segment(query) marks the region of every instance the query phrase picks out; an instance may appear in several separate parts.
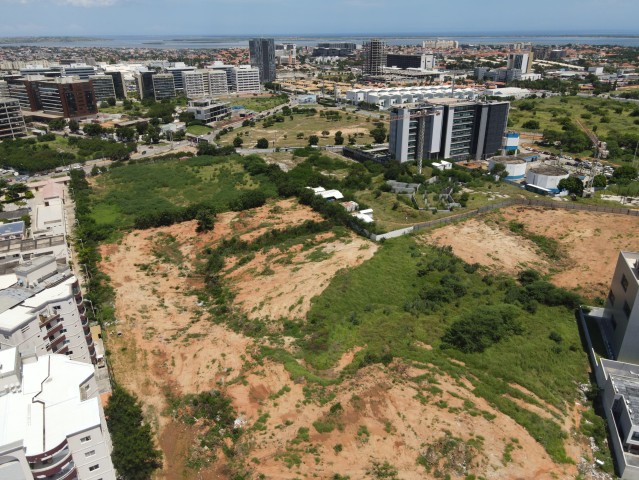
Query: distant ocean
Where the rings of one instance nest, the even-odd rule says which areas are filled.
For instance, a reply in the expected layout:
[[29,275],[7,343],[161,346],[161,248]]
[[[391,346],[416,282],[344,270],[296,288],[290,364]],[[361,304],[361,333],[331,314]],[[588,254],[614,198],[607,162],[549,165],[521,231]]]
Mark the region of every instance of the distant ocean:
[[[274,36],[276,43],[294,43],[301,46],[311,46],[321,42],[352,42],[360,44],[374,36],[383,39],[390,45],[420,45],[423,40],[437,38],[454,39],[463,44],[487,44],[492,45],[522,42],[545,45],[585,44],[592,45],[613,45],[639,47],[639,35],[533,35],[509,36],[479,35],[467,36],[450,34],[452,35],[432,36],[426,35],[422,36],[414,35],[408,36],[394,35],[346,36]],[[90,38],[66,38],[49,36],[45,38],[32,37],[28,38],[4,39],[0,42],[0,46],[18,46],[27,45],[51,47],[102,47],[119,48],[204,49],[209,48],[213,49],[243,47],[247,47],[250,36],[198,36],[192,35],[132,36],[94,36]]]

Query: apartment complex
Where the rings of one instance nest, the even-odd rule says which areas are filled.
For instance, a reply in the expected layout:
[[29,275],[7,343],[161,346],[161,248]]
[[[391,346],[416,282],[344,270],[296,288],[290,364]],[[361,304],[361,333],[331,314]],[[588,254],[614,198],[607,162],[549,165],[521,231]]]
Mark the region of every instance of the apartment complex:
[[105,101],[111,98],[116,99],[116,94],[112,76],[106,75],[92,75],[88,77],[93,87],[94,92],[96,101]]
[[203,121],[207,123],[217,121],[230,116],[231,111],[227,102],[217,102],[214,100],[209,98],[207,99],[199,99],[190,101],[186,111],[194,114],[195,119]]
[[420,159],[451,159],[456,160],[483,159],[493,155],[501,149],[504,135],[507,125],[510,104],[506,102],[494,102],[486,103],[449,98],[443,98],[420,104],[409,105],[395,108],[391,111],[390,140],[390,151],[393,159],[404,162]]
[[23,263],[14,269],[14,273],[0,276],[0,350],[15,348],[23,355],[35,353],[39,355],[54,353],[67,355],[70,359],[86,363],[96,363],[97,357],[80,288],[77,280],[66,266],[59,267],[54,256],[42,256]]
[[169,98],[174,98],[176,95],[176,91],[174,79],[174,75],[170,73],[161,73],[152,75],[153,94],[156,101]]
[[66,118],[78,118],[92,116],[98,112],[95,93],[90,80],[79,80],[73,77],[47,78],[41,77],[12,78],[7,81],[10,96],[19,100],[22,110],[34,112],[42,111],[46,114],[60,116]]
[[364,51],[365,55],[363,68],[363,72],[365,75],[378,76],[383,74],[383,70],[386,65],[386,58],[385,43],[379,39],[372,39],[364,44]]
[[259,70],[259,76],[262,82],[273,82],[276,78],[275,48],[274,39],[270,38],[254,38],[249,41],[250,64]]
[[40,479],[63,480],[115,480],[116,476],[110,456],[112,449],[111,441],[101,403],[93,366],[54,354],[38,356],[31,353],[22,357],[16,348],[0,351],[0,478],[10,480],[35,480]]
[[26,135],[26,127],[19,100],[14,98],[5,98],[0,96],[0,140]]

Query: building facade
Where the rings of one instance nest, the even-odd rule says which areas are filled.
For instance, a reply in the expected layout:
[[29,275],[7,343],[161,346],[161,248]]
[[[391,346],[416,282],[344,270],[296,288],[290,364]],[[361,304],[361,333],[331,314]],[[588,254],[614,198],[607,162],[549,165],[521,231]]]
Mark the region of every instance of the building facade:
[[188,66],[182,62],[178,62],[167,68],[166,67],[166,71],[173,76],[174,83],[174,87],[175,91],[180,93],[184,91],[183,74],[184,72],[188,72],[196,70],[196,67]]
[[187,108],[187,112],[193,113],[196,120],[201,120],[207,123],[218,121],[231,115],[231,111],[228,103],[222,102],[216,102],[215,100],[208,98],[210,99],[202,99],[190,101]]
[[14,274],[3,275],[0,279],[4,287],[0,292],[0,349],[17,348],[20,353],[25,355],[34,353],[40,355],[55,353],[67,356],[73,360],[91,364],[97,361],[96,351],[91,333],[84,303],[77,279],[73,276],[68,268],[59,268],[53,256],[43,256],[24,263],[14,269]]
[[229,91],[229,87],[227,75],[225,71],[219,70],[208,70],[209,80],[209,92],[210,96],[223,96],[228,95]]
[[531,52],[517,53],[510,53],[508,56],[508,61],[507,68],[520,70],[522,74],[530,73],[532,69],[534,55],[531,50]]
[[92,75],[88,77],[93,87],[95,94],[96,101],[105,101],[109,99],[116,99],[116,94],[112,76],[106,75]]
[[74,361],[63,355],[20,355],[16,348],[0,351],[0,478],[10,480],[33,480],[42,479],[71,480],[115,480],[116,476],[111,459],[112,445],[100,399],[93,366]]
[[403,69],[413,68],[414,69],[432,69],[434,65],[434,55],[420,54],[416,54],[412,55],[408,54],[386,54],[386,67],[395,67]]
[[274,39],[270,38],[254,38],[249,41],[250,64],[258,69],[261,81],[265,83],[275,81],[276,77],[275,46]]
[[183,71],[182,76],[183,92],[187,98],[200,98],[210,94],[209,79],[209,70],[193,70],[191,71]]
[[383,74],[383,69],[386,65],[386,58],[385,43],[379,39],[372,39],[364,44],[364,52],[365,56],[364,60],[363,71],[364,75],[379,76]]
[[494,102],[486,103],[449,98],[430,101],[426,103],[394,108],[391,113],[390,140],[389,148],[392,158],[402,163],[419,159],[434,160],[446,159],[461,160],[487,158],[497,153],[502,148],[502,139],[507,126],[509,102]]
[[126,98],[127,96],[126,80],[125,80],[123,72],[119,71],[105,71],[105,75],[112,77],[113,84],[116,98],[121,100]]
[[19,100],[14,98],[6,98],[0,97],[0,140],[10,138],[14,138],[25,135],[27,134],[26,127]]
[[240,66],[231,68],[231,91],[239,93],[260,93],[261,89],[261,80],[259,68],[248,66]]
[[155,74],[152,76],[153,92],[154,97],[156,101],[164,99],[173,98],[176,96],[176,92],[174,80],[174,75],[170,73],[166,73],[162,74]]

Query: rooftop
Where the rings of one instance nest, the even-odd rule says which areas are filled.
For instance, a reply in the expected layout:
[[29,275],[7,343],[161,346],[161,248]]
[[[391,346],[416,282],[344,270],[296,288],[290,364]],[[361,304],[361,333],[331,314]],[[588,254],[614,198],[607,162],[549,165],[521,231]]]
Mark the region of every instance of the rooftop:
[[[80,386],[93,376],[94,370],[92,365],[71,360],[63,355],[46,355],[32,362],[25,362],[23,366],[21,386],[15,391],[0,395],[0,446],[23,440],[27,456],[37,455],[62,444],[68,436],[100,425],[99,398],[93,398],[83,401]],[[15,348],[6,351],[15,354]]]
[[605,370],[606,376],[612,380],[613,387],[616,394],[623,396],[625,402],[632,421],[633,425],[639,425],[639,366],[631,364],[604,359],[600,359]]
[[0,236],[16,234],[19,234],[23,232],[25,227],[24,221],[17,221],[19,222],[14,222],[0,225]]
[[520,158],[513,156],[501,156],[497,157],[493,157],[492,160],[495,162],[505,164],[522,164],[526,163],[526,161]]
[[529,171],[533,173],[554,176],[559,176],[568,175],[569,173],[568,171],[560,167],[549,165],[542,165],[530,169]]

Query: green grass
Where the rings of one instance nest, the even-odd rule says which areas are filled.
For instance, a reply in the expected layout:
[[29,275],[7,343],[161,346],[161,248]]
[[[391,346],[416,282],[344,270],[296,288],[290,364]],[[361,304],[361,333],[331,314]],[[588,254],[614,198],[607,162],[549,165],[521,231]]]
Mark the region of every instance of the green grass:
[[228,101],[233,106],[241,106],[247,109],[259,112],[265,111],[286,103],[286,101],[281,97],[268,95],[270,96],[237,97],[230,97],[221,100]]
[[258,182],[244,171],[236,156],[229,157],[196,157],[185,161],[167,160],[149,164],[132,164],[112,169],[106,174],[98,176],[92,203],[92,216],[97,223],[103,225],[111,224],[121,229],[131,227],[135,218],[145,214],[198,203],[212,203],[218,211],[228,210],[229,203],[235,199],[245,190],[260,187],[270,189],[274,188],[268,181]]
[[196,136],[207,134],[213,131],[213,129],[207,126],[201,125],[191,125],[186,128],[187,133],[194,135],[198,135]]
[[[334,135],[337,130],[342,131],[346,143],[348,139],[348,135],[356,130],[364,133],[364,137],[358,137],[357,142],[361,144],[373,143],[373,139],[368,133],[373,127],[372,122],[366,122],[366,117],[340,111],[341,120],[333,121],[320,116],[321,107],[316,115],[310,116],[303,114],[294,114],[292,120],[286,115],[284,122],[276,122],[272,127],[264,128],[258,119],[254,127],[242,127],[234,129],[231,133],[223,136],[220,143],[224,145],[230,145],[239,133],[244,141],[243,148],[254,147],[260,138],[266,138],[271,146],[275,141],[275,146],[284,147],[302,147],[308,145],[308,136],[313,135],[319,136],[319,145],[334,145]],[[328,131],[329,135],[325,137],[321,136],[321,131]],[[303,138],[297,139],[298,133],[304,133]]]
[[[366,347],[356,358],[353,365],[363,365],[372,359],[399,357],[433,365],[436,372],[447,374],[454,378],[465,377],[473,383],[475,393],[528,429],[556,461],[568,461],[563,446],[563,433],[557,423],[540,417],[502,396],[506,394],[534,404],[540,403],[509,385],[519,384],[561,410],[565,409],[564,402],[576,398],[576,383],[587,379],[587,360],[582,350],[573,312],[563,307],[539,306],[535,314],[519,311],[518,318],[524,328],[524,334],[509,337],[479,353],[464,354],[454,349],[441,349],[441,338],[448,326],[461,314],[470,314],[482,305],[496,305],[506,301],[506,288],[512,281],[484,281],[480,273],[466,273],[460,260],[446,267],[468,290],[464,296],[430,313],[417,312],[411,307],[424,286],[437,284],[442,274],[436,270],[420,276],[418,272],[431,262],[442,258],[441,251],[419,244],[413,237],[403,237],[385,242],[373,258],[359,267],[338,273],[324,293],[314,299],[308,316],[310,327],[305,341],[300,341],[302,358],[315,368],[323,369],[333,366],[343,353],[355,346]],[[548,335],[554,330],[563,338],[560,351]],[[450,360],[464,361],[464,368]],[[432,349],[421,348],[421,344],[431,345]]]

